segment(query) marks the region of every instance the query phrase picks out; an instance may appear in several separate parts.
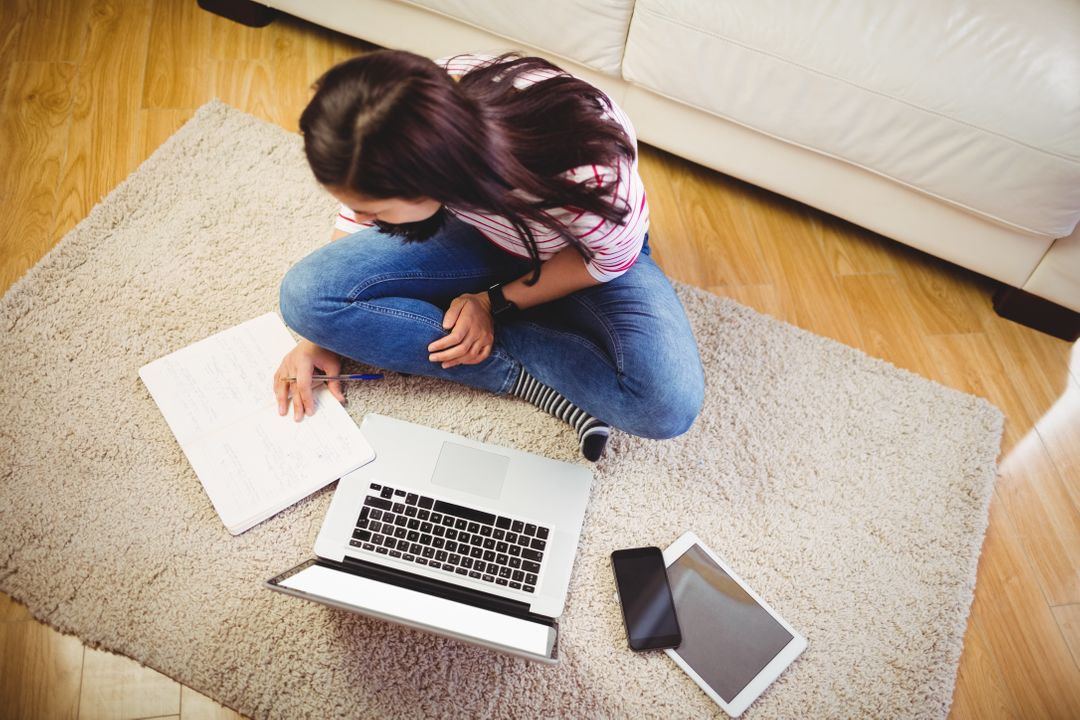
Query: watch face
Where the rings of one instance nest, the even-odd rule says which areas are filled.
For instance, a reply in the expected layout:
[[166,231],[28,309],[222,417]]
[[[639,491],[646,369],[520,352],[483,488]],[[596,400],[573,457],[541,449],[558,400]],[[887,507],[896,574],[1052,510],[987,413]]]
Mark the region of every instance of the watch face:
[[493,315],[498,316],[498,315],[514,309],[515,307],[512,303],[505,298],[501,286],[497,285],[490,288],[488,292]]

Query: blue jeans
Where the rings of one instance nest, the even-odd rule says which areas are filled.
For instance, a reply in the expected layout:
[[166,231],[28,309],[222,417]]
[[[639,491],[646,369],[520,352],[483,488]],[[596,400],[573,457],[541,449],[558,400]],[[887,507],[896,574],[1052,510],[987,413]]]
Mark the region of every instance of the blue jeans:
[[521,313],[512,321],[497,324],[493,349],[484,362],[445,369],[428,359],[427,345],[448,333],[442,329],[443,314],[455,297],[523,276],[530,271],[530,263],[493,245],[471,226],[453,218],[437,236],[420,243],[403,243],[374,229],[363,230],[318,249],[291,268],[280,285],[280,308],[287,325],[309,341],[362,363],[399,372],[445,379],[498,393],[510,392],[522,368],[594,417],[631,434],[658,439],[680,435],[690,427],[702,406],[704,382],[698,350],[684,311],[664,273],[648,256],[648,243],[634,265],[618,278]]

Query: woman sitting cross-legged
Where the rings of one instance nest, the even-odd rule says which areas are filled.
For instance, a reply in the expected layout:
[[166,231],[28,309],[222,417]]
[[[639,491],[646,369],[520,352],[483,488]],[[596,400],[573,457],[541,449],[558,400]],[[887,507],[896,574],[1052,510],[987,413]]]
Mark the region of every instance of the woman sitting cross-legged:
[[[339,373],[343,357],[399,372],[436,377],[526,399],[572,425],[585,458],[596,461],[603,453],[611,428],[656,440],[680,435],[691,426],[703,402],[703,377],[699,354],[684,311],[668,279],[649,256],[647,202],[637,167],[636,137],[627,116],[598,89],[539,58],[457,56],[441,64],[401,51],[379,51],[342,62],[322,76],[300,122],[306,155],[317,180],[343,204],[333,241],[302,260],[287,273],[280,288],[280,307],[287,324],[304,338],[283,360],[274,380],[281,415],[289,410],[289,377],[296,377],[292,398],[296,420],[313,411],[312,372]],[[343,399],[340,383],[329,382],[331,392]]]

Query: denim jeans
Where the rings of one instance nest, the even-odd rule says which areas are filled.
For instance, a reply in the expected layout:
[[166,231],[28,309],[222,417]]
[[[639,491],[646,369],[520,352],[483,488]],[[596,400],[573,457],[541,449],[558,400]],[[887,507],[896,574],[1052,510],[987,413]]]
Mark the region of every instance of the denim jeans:
[[453,218],[435,237],[420,243],[405,243],[372,227],[319,248],[290,269],[280,285],[280,309],[287,324],[301,336],[325,348],[362,363],[399,372],[445,379],[498,393],[510,392],[522,368],[593,416],[630,434],[656,439],[673,437],[689,429],[702,406],[704,381],[698,350],[684,311],[664,273],[648,256],[648,243],[634,265],[618,278],[520,313],[513,321],[497,323],[491,355],[482,363],[444,368],[428,359],[427,345],[448,333],[442,329],[443,314],[455,297],[523,276],[531,270],[530,262],[496,247],[471,226]]

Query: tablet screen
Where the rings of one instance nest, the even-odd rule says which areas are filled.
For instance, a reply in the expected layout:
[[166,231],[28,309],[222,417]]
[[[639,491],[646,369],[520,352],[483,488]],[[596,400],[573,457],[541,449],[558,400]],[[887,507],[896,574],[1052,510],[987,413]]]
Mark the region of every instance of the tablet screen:
[[731,702],[794,637],[779,623],[697,545],[693,545],[666,569],[684,641],[675,652],[726,702]]

